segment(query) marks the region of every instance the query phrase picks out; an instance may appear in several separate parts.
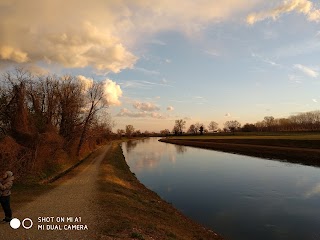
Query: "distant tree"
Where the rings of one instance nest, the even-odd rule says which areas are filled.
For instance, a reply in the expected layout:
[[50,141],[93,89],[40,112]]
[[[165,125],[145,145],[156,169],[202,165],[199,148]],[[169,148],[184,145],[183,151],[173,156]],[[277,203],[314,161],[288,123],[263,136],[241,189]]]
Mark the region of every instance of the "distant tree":
[[134,129],[133,125],[126,125],[126,130],[125,128],[126,135],[127,137],[131,137],[134,132],[135,129]]
[[195,124],[191,124],[189,127],[188,131],[186,132],[196,135],[197,134],[197,130]]
[[175,124],[174,129],[176,133],[177,130],[178,134],[182,134],[184,129],[185,129],[185,127],[186,121],[182,119],[178,119],[180,120],[175,120]]
[[236,120],[233,120],[225,122],[225,124],[224,124],[226,129],[227,129],[234,133],[234,132],[240,128],[241,126],[241,124]]
[[135,136],[140,136],[141,135],[141,131],[140,130],[136,130],[134,133]]
[[212,121],[211,121],[208,126],[208,129],[212,131],[213,132],[215,132],[218,128],[218,124],[216,122]]
[[149,136],[150,134],[150,132],[146,130],[144,133],[145,136]]
[[204,127],[202,126],[200,126],[199,132],[200,130],[200,135],[203,135]]
[[268,131],[272,131],[275,124],[275,118],[272,116],[265,116],[263,122],[264,122],[266,127],[267,127]]
[[200,132],[200,128],[202,127],[203,128],[202,131],[204,130],[204,124],[198,122],[193,125],[195,125],[195,129],[197,133]]
[[125,131],[122,129],[117,129],[117,134],[120,138],[124,133],[125,135]]
[[169,129],[163,129],[165,130],[161,130],[160,133],[161,135],[166,136],[170,134],[170,133]]
[[242,131],[245,132],[253,132],[257,131],[257,127],[253,124],[246,123],[242,128]]

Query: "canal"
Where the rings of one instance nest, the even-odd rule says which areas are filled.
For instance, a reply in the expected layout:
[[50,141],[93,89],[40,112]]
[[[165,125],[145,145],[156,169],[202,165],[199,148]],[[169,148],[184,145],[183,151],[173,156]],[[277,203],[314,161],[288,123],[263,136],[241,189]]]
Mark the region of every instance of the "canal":
[[320,239],[320,168],[252,157],[196,148],[181,146],[158,142],[158,138],[150,138],[142,140],[126,142],[122,144],[123,153],[131,170],[144,185],[155,192],[165,200],[169,202],[187,216],[231,240],[242,240],[255,239],[264,240],[277,239],[282,240],[286,239],[295,240]]

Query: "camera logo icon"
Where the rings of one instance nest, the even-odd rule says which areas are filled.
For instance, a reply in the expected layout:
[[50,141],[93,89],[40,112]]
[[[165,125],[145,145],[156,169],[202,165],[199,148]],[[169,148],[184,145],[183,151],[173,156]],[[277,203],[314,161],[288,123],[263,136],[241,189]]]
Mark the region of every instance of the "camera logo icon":
[[32,228],[33,224],[33,222],[30,218],[26,218],[22,220],[22,223],[18,218],[14,218],[10,221],[10,224],[11,228],[16,229],[17,229],[22,225],[23,228],[28,230],[28,229]]

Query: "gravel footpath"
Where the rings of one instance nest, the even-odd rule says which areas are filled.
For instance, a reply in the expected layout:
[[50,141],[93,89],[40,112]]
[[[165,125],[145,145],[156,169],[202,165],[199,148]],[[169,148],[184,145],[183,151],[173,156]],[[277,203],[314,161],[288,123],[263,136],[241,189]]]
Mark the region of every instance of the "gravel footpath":
[[[9,224],[0,223],[0,240],[38,240],[57,239],[61,240],[70,239],[75,240],[86,239],[100,239],[98,232],[99,222],[97,221],[98,205],[95,193],[98,191],[96,182],[98,178],[99,167],[110,146],[108,145],[98,150],[100,154],[92,160],[85,162],[75,169],[76,174],[73,177],[74,171],[57,181],[58,186],[49,192],[39,197],[34,201],[26,204],[25,206],[14,212],[13,216],[22,222],[25,218],[30,218],[33,222],[33,226],[29,229],[25,229],[21,226],[16,230],[11,228]],[[30,226],[30,221],[26,220],[23,224],[27,227]],[[64,222],[57,222],[58,218],[64,218]],[[78,228],[78,230],[66,230],[71,227]],[[42,219],[39,223],[39,217]],[[43,230],[39,229],[43,226]]]

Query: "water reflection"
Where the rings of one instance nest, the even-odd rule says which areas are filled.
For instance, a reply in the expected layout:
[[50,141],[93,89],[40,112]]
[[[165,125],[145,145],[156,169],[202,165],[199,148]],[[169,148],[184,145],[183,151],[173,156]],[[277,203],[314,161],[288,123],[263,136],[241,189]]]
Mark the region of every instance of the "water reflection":
[[310,190],[305,193],[305,197],[308,198],[315,197],[313,196],[320,195],[320,183],[318,183],[318,184],[310,189]]
[[137,140],[130,140],[126,142],[125,141],[126,146],[126,150],[128,154],[129,153],[137,146],[138,142]]
[[183,154],[187,151],[187,147],[186,146],[178,145],[174,145],[176,149],[176,152],[179,154]]
[[137,176],[140,181],[176,207],[185,214],[199,222],[219,232],[228,239],[244,240],[251,239],[268,240],[272,239],[281,240],[320,239],[320,168],[299,165],[207,150],[174,145],[159,142],[155,138],[147,141],[137,141],[134,148],[126,143],[122,145],[126,159],[131,169]]

